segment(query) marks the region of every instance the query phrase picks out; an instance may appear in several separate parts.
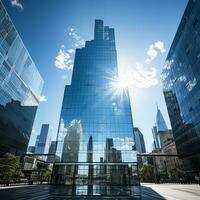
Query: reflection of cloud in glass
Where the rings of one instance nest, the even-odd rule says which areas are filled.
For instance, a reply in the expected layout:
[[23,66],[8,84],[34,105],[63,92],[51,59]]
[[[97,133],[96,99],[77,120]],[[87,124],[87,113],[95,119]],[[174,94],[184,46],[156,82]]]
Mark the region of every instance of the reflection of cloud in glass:
[[132,148],[134,145],[134,143],[133,138],[129,138],[129,137],[122,138],[116,137],[117,138],[113,138],[114,144],[114,145],[117,149],[124,150],[132,150]]

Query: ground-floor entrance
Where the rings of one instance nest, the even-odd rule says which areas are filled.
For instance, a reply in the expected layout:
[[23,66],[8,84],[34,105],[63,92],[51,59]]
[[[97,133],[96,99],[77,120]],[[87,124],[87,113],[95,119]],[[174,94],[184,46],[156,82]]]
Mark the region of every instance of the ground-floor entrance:
[[51,183],[54,185],[63,185],[70,186],[71,190],[68,189],[69,195],[99,195],[107,196],[111,195],[130,196],[140,195],[140,184],[138,172],[137,163],[54,163],[52,178]]

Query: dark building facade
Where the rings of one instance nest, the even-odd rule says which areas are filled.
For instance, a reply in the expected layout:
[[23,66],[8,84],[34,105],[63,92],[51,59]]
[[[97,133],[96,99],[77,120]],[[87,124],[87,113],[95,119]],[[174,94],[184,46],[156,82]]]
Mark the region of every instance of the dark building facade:
[[136,147],[136,151],[140,153],[145,153],[146,151],[145,143],[143,135],[139,129],[140,128],[135,127],[134,129],[135,141]]
[[[134,144],[132,116],[128,92],[126,89],[117,88],[116,77],[118,77],[117,62],[117,57],[115,43],[114,29],[103,25],[103,20],[95,20],[94,40],[90,41],[86,41],[85,47],[80,49],[76,49],[74,65],[71,85],[65,88],[64,96],[57,139],[57,145],[56,156],[59,158],[54,165],[53,176],[53,183],[57,184],[80,185],[85,188],[83,194],[91,194],[91,182],[94,187],[92,191],[97,194],[97,189],[103,193],[102,195],[109,195],[109,191],[104,188],[113,184],[121,186],[129,185],[130,187],[138,184],[136,161],[136,155],[132,148]],[[78,123],[72,130],[73,123]],[[113,169],[117,172],[114,177]],[[62,159],[64,154],[67,159]],[[127,190],[130,194],[133,190]],[[117,90],[121,93],[116,93]]]
[[21,155],[24,153],[26,153],[29,140],[39,100],[43,85],[43,81],[35,65],[21,39],[1,1],[0,2],[0,142],[0,154],[8,152],[17,155]]
[[168,54],[162,75],[164,94],[167,107],[173,132],[173,136],[176,144],[178,154],[184,154],[186,157],[182,159],[182,167],[187,171],[199,171],[200,167],[200,11],[200,1],[190,0],[187,6]]

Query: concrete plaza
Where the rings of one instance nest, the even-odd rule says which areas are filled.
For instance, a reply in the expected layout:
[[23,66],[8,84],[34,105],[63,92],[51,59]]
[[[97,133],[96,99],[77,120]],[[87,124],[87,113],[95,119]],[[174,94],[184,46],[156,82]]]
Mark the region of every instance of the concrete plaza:
[[151,200],[151,199],[170,200],[199,200],[200,198],[200,187],[199,185],[191,184],[193,185],[174,184],[142,184],[141,190],[142,198],[143,199],[147,199]]
[[[109,197],[97,196],[93,197],[89,196],[85,196],[73,197],[68,194],[70,189],[64,186],[59,186],[39,185],[35,185],[29,186],[25,185],[25,186],[14,187],[2,188],[0,190],[0,200],[49,200],[60,199],[64,200],[77,199],[111,199],[115,200],[126,199],[135,199],[128,196],[124,197],[115,195],[114,197]],[[200,199],[200,185],[191,185],[169,184],[142,184],[141,189],[141,199],[144,200],[154,200],[152,199],[159,200],[196,200]]]

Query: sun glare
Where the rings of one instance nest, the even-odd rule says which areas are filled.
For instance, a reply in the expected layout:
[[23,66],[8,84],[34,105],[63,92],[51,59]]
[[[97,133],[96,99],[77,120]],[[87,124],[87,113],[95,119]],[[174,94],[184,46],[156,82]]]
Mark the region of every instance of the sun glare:
[[114,96],[121,96],[121,98],[123,98],[123,94],[128,95],[127,90],[128,92],[128,88],[131,86],[131,82],[130,77],[128,74],[123,73],[123,75],[121,72],[121,75],[116,73],[110,73],[108,77],[107,77],[109,80],[109,93],[110,93]]

